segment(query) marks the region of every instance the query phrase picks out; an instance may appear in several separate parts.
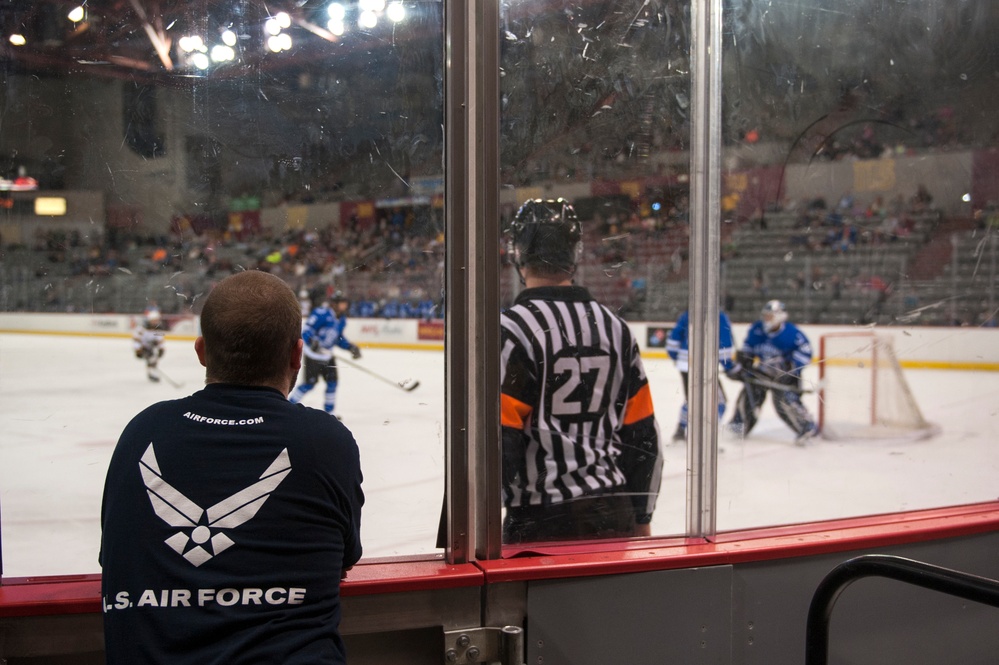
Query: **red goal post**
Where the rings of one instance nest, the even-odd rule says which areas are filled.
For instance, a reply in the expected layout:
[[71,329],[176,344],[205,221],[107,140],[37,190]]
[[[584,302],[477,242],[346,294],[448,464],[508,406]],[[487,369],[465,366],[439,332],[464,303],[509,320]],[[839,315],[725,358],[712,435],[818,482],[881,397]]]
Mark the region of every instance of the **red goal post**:
[[820,380],[818,415],[820,430],[824,438],[838,440],[923,439],[938,433],[939,429],[925,419],[914,397],[895,353],[890,335],[871,331],[826,333],[820,337],[818,364]]

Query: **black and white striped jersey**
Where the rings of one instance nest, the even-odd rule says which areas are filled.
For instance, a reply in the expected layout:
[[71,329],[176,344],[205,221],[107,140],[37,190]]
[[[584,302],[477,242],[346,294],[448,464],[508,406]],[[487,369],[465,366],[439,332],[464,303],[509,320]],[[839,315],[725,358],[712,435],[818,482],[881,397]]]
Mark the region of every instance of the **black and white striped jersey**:
[[585,288],[574,286],[528,288],[519,295],[514,305],[502,313],[502,397],[504,503],[509,507],[553,504],[583,496],[611,493],[627,493],[633,498],[638,524],[650,521],[660,486],[662,462],[658,442],[659,438],[650,391],[636,340],[624,320],[594,300]]

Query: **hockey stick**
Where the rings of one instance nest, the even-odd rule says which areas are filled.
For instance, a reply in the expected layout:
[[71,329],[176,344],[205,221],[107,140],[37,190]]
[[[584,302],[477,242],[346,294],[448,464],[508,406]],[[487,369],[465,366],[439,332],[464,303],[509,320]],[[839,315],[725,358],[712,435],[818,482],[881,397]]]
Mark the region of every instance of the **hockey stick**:
[[408,379],[403,381],[397,382],[373,371],[357,363],[347,359],[337,354],[336,360],[367,374],[377,379],[407,392],[415,390],[420,384],[419,380],[412,381]]
[[184,386],[183,382],[178,382],[173,379],[162,371],[159,367],[152,368],[152,370],[160,377],[164,379],[168,383],[175,388],[180,388]]
[[779,391],[793,392],[799,394],[805,394],[817,392],[823,387],[820,383],[814,384],[814,387],[805,388],[797,386],[785,384],[778,382],[756,377],[747,377],[741,379],[743,383],[756,385],[762,387],[768,388]]

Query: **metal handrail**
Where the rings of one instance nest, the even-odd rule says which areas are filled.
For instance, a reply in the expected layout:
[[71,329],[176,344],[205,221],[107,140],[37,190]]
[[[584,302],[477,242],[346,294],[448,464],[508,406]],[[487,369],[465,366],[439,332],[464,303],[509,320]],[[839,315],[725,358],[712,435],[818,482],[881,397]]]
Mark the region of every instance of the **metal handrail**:
[[834,603],[849,584],[863,577],[878,576],[892,579],[999,608],[999,581],[981,577],[897,556],[871,554],[859,556],[841,563],[826,575],[815,591],[809,608],[806,627],[805,665],[828,665],[829,623]]

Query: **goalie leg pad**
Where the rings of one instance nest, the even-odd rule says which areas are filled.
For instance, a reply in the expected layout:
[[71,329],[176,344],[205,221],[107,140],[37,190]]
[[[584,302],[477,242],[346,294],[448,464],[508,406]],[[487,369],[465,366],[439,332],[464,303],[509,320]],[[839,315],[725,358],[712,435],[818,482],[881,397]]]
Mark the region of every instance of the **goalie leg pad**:
[[816,426],[807,410],[801,401],[800,396],[796,393],[785,391],[783,392],[775,393],[774,405],[779,417],[799,436],[816,430]]

